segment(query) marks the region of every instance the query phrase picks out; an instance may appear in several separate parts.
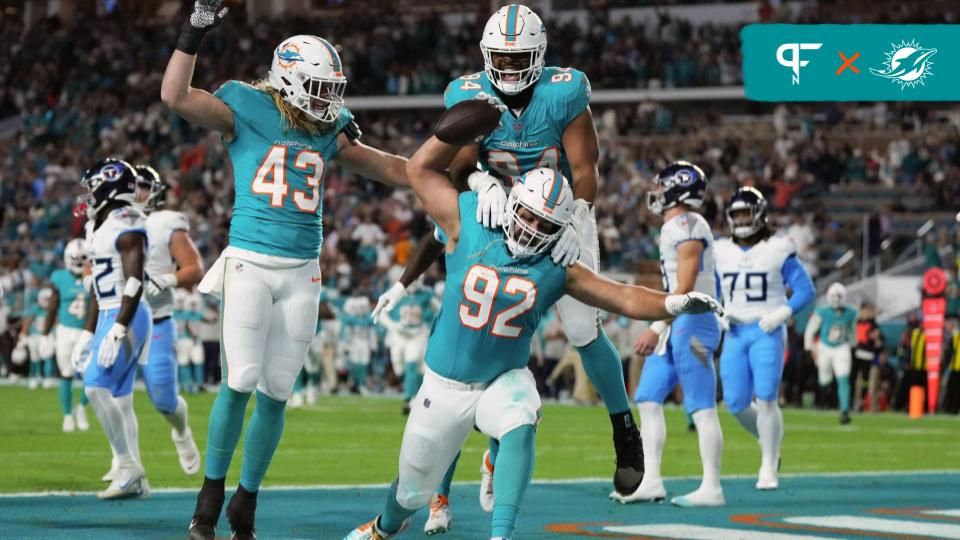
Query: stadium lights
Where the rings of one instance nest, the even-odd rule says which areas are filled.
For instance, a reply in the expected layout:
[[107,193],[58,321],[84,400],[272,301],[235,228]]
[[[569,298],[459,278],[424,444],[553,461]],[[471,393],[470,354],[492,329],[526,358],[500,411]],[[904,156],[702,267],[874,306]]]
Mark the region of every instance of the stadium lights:
[[834,264],[835,268],[839,269],[845,265],[849,262],[854,258],[854,250],[848,250],[839,258],[837,260]]
[[916,234],[918,238],[922,238],[924,236],[933,228],[935,223],[933,219],[929,219],[917,230]]

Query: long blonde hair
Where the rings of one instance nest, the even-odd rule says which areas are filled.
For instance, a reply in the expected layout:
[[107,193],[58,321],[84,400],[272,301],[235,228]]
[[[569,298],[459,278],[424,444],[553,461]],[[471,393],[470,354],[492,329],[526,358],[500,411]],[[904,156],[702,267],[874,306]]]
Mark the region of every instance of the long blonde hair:
[[303,132],[311,136],[316,136],[332,129],[334,124],[330,123],[320,122],[312,119],[302,111],[285,101],[278,90],[269,83],[268,79],[261,79],[251,84],[256,88],[268,94],[273,100],[275,105],[279,111],[281,118],[284,123],[285,130],[294,130]]

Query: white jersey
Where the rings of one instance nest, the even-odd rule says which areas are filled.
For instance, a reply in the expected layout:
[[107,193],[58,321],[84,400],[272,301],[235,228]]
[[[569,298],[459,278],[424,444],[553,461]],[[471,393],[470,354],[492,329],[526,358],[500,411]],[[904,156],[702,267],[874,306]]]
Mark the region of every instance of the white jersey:
[[750,323],[758,320],[775,309],[787,304],[786,288],[782,272],[785,261],[797,252],[793,243],[788,237],[770,237],[745,250],[728,238],[722,238],[716,242],[716,267],[721,280],[725,308],[739,323]]
[[111,211],[99,228],[88,227],[88,241],[94,290],[100,310],[120,308],[126,278],[123,274],[121,257],[115,243],[120,236],[132,232],[137,232],[146,236],[146,219],[142,212],[132,207],[123,207]]
[[661,266],[664,288],[668,292],[673,292],[678,286],[677,272],[678,266],[678,245],[688,241],[700,241],[703,245],[703,251],[701,257],[701,262],[693,290],[716,297],[718,292],[715,273],[714,252],[714,239],[709,225],[701,215],[693,212],[688,212],[672,218],[665,222],[661,229],[659,242],[661,257]]
[[[157,277],[161,275],[175,273],[178,268],[170,252],[170,243],[173,233],[180,230],[189,232],[189,223],[186,217],[181,213],[169,210],[160,210],[151,213],[146,220],[146,226],[149,242],[149,249],[145,266],[145,274],[149,277]],[[172,289],[165,289],[158,295],[147,298],[151,308],[154,318],[172,317],[174,298]]]

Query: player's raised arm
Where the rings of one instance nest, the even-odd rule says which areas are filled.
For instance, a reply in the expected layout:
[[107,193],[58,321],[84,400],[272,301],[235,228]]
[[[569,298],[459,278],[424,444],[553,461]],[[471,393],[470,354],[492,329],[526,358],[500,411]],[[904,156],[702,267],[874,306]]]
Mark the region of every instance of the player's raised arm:
[[445,171],[460,147],[441,142],[436,136],[432,136],[421,146],[407,164],[407,174],[410,179],[410,184],[420,200],[425,210],[444,232],[448,239],[448,250],[455,246],[459,236],[459,193]]
[[577,116],[564,130],[562,140],[564,150],[571,168],[573,188],[575,199],[582,199],[592,204],[597,193],[599,177],[598,167],[599,155],[599,143],[591,112],[588,106],[584,111]]
[[191,83],[196,63],[196,54],[205,34],[219,24],[227,9],[219,10],[220,0],[196,0],[194,10],[183,26],[174,51],[165,71],[161,88],[161,100],[175,113],[193,124],[220,132],[225,139],[230,140],[234,134],[234,119],[232,111],[223,101],[206,91],[192,87]]
[[670,295],[644,287],[623,284],[598,275],[582,263],[577,263],[567,272],[566,291],[569,295],[585,303],[606,311],[617,313],[637,320],[659,320],[687,313],[701,313],[712,311],[722,314],[722,309],[717,301],[705,294],[694,292]]

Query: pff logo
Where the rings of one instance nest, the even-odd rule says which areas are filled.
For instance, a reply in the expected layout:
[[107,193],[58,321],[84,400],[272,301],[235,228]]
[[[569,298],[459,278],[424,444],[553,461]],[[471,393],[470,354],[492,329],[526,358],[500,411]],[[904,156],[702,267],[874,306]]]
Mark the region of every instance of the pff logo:
[[[809,60],[801,60],[801,50],[819,50],[823,43],[784,43],[779,46],[776,53],[776,57],[779,64],[792,70],[793,74],[792,81],[793,85],[800,85],[800,70],[809,64]],[[789,51],[790,55],[788,59],[786,55]]]

